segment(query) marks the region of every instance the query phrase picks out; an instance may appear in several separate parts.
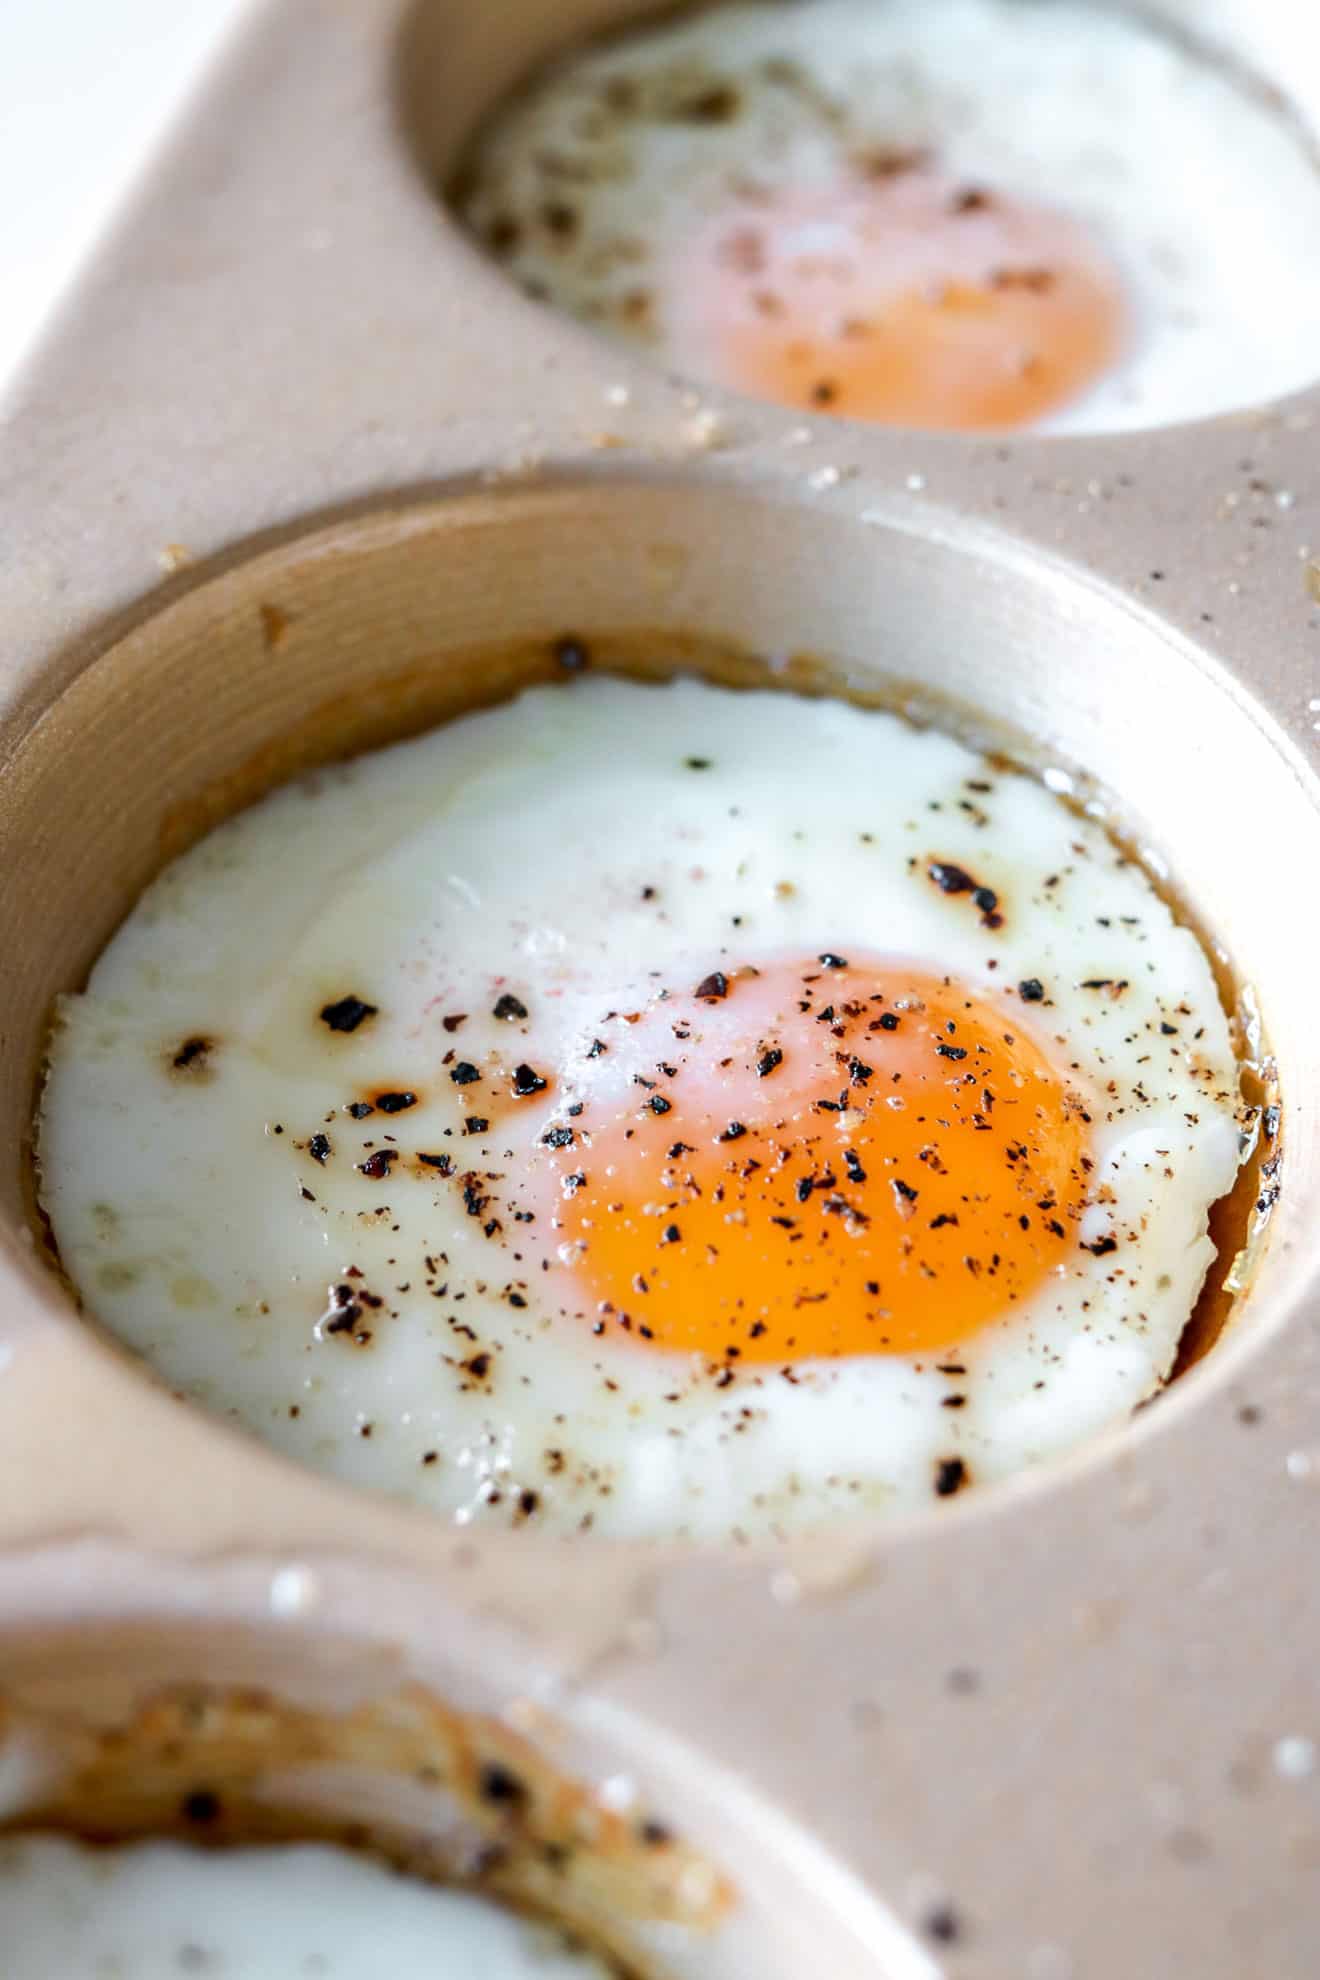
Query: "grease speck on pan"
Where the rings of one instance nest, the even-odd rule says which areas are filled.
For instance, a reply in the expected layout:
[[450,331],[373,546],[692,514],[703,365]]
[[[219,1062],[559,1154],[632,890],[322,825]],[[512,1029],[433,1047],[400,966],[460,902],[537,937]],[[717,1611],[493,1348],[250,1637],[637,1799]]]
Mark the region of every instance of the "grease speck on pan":
[[222,827],[160,875],[59,1017],[39,1127],[42,1194],[65,1264],[90,1309],[182,1391],[326,1473],[415,1498],[456,1520],[628,1535],[748,1536],[948,1498],[1068,1448],[1126,1417],[1166,1379],[1213,1252],[1206,1215],[1234,1182],[1247,1124],[1230,1030],[1206,955],[1115,842],[1033,780],[883,713],[684,681],[652,688],[587,674],[282,790]]
[[691,375],[789,405],[914,427],[1112,430],[1170,423],[1277,396],[1314,376],[1320,306],[1306,246],[1320,235],[1320,175],[1297,130],[1246,86],[1126,11],[1018,0],[802,0],[712,8],[687,21],[639,31],[562,60],[492,120],[465,161],[456,198],[467,224],[528,290]]

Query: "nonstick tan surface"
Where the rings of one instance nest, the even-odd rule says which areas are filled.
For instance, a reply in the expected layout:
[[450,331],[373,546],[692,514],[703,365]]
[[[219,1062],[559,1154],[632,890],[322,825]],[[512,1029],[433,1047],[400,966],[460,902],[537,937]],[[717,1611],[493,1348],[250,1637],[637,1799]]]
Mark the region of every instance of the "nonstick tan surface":
[[[1193,428],[1111,440],[959,440],[807,421],[672,382],[517,298],[447,222],[433,190],[481,107],[554,44],[630,11],[602,0],[508,6],[272,0],[208,82],[185,126],[12,397],[0,438],[5,643],[0,655],[0,926],[4,933],[0,1093],[10,1154],[0,1191],[0,1680],[16,1707],[81,1714],[110,1672],[121,1723],[173,1685],[253,1683],[296,1703],[310,1684],[338,1711],[415,1683],[455,1713],[519,1724],[550,1771],[600,1787],[624,1775],[734,1894],[712,1935],[679,1942],[629,1927],[627,1948],[675,1973],[1039,1978],[1310,1976],[1320,1955],[1315,1665],[1320,1403],[1314,1230],[1319,1149],[1309,874],[1316,860],[1320,392]],[[896,1527],[831,1535],[787,1551],[678,1553],[454,1535],[417,1514],[314,1482],[181,1407],[82,1325],[37,1257],[23,1181],[25,1134],[50,997],[76,982],[132,897],[174,846],[300,760],[380,740],[499,691],[485,656],[503,639],[511,673],[565,629],[808,652],[863,694],[899,678],[982,709],[992,729],[1034,736],[1099,779],[1257,990],[1286,1101],[1285,1180],[1269,1247],[1228,1340],[1125,1434],[1057,1470]],[[1227,39],[1292,84],[1288,6],[1165,9]]]

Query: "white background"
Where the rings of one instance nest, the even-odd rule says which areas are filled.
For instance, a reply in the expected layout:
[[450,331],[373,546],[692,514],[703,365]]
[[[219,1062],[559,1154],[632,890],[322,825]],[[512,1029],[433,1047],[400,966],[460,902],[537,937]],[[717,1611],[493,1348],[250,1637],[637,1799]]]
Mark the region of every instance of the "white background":
[[58,296],[174,119],[193,82],[245,7],[247,0],[0,0],[0,382],[8,376],[37,336]]

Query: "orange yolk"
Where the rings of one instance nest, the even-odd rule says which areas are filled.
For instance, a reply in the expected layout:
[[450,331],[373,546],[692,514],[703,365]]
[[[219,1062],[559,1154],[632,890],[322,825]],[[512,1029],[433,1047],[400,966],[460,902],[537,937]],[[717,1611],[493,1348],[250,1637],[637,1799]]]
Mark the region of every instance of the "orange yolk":
[[1125,306],[1117,275],[1083,228],[1052,208],[959,184],[918,161],[877,159],[871,175],[812,192],[744,194],[739,212],[721,216],[699,236],[669,280],[675,341],[723,383],[761,398],[891,424],[954,429],[1008,428],[1038,421],[1091,385],[1114,361],[1123,340]]
[[1024,1300],[1074,1254],[1089,1162],[1086,1108],[1012,1011],[906,966],[834,960],[784,963],[702,984],[709,994],[674,995],[649,1009],[608,1051],[627,1054],[612,1085],[585,1105],[574,1150],[550,1157],[560,1186],[559,1227],[579,1281],[589,1288],[606,1331],[718,1361],[766,1362],[951,1348]]

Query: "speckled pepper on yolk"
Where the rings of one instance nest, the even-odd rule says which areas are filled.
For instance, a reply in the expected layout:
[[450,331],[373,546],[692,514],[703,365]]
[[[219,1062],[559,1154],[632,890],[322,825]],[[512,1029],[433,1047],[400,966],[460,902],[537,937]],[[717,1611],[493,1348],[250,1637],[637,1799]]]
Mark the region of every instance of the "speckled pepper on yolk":
[[762,398],[888,424],[962,429],[1009,428],[1040,420],[1087,389],[1115,360],[1123,343],[1126,308],[1117,273],[1083,226],[1050,207],[959,183],[916,158],[880,156],[871,172],[808,191],[767,193],[716,215],[663,276],[660,286],[676,343],[725,384]]
[[625,1105],[587,1105],[573,1149],[548,1156],[560,1184],[559,1226],[572,1263],[605,1326],[669,1350],[694,1351],[715,1360],[778,1362],[856,1354],[903,1353],[956,1345],[1020,1303],[1073,1255],[1090,1165],[1086,1102],[1008,1007],[907,966],[833,958],[776,963],[669,996],[638,1018],[628,1046],[651,1070],[634,1076]]

